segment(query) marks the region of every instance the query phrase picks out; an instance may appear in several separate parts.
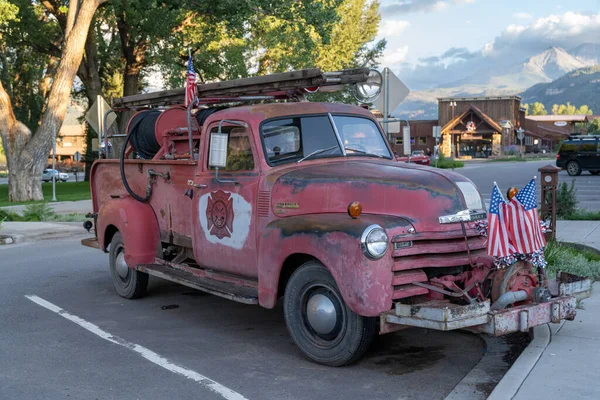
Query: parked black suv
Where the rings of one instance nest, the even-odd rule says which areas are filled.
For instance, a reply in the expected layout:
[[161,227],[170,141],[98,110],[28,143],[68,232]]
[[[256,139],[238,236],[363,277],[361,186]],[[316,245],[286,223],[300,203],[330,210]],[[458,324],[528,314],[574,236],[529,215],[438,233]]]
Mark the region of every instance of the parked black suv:
[[569,175],[574,176],[580,175],[582,171],[589,170],[592,175],[598,175],[600,172],[600,135],[579,135],[570,137],[562,143],[557,154],[556,166],[563,169],[566,169]]

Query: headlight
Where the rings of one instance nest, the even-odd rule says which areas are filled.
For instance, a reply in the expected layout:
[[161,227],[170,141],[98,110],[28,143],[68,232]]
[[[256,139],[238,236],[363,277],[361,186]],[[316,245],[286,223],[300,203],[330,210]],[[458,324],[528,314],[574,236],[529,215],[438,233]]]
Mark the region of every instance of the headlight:
[[378,225],[370,225],[363,233],[361,239],[361,247],[364,254],[369,258],[374,259],[378,259],[384,256],[387,250],[389,239],[383,228]]

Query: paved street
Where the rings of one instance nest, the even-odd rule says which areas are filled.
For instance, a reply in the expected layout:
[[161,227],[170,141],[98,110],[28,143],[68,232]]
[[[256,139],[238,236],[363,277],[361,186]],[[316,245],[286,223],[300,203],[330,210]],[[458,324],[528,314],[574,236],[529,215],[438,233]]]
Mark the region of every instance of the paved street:
[[[305,360],[294,346],[286,330],[280,305],[274,311],[243,305],[152,278],[148,297],[132,301],[121,299],[113,289],[107,266],[108,256],[97,250],[82,247],[76,238],[0,246],[0,322],[0,399],[163,399],[167,398],[232,399],[440,399],[450,392],[479,360],[483,352],[482,339],[467,333],[444,333],[412,329],[379,338],[363,360],[351,367],[334,369],[317,365]],[[179,306],[163,310],[162,306]],[[188,377],[174,373],[173,368]],[[221,394],[231,392],[228,398]]]
[[[473,162],[465,163],[465,167],[457,169],[455,171],[471,179],[476,185],[483,195],[485,200],[489,204],[493,187],[493,181],[497,182],[501,191],[505,196],[507,189],[511,186],[515,186],[520,189],[529,182],[534,175],[540,178],[539,168],[548,165],[555,165],[555,162],[551,160],[543,161],[513,162]],[[600,176],[594,176],[587,172],[583,172],[580,176],[572,177],[568,175],[566,171],[559,172],[559,182],[566,182],[570,185],[571,181],[575,179],[575,187],[577,191],[578,207],[591,211],[596,211],[600,210]],[[540,187],[538,182],[538,202],[540,199]]]

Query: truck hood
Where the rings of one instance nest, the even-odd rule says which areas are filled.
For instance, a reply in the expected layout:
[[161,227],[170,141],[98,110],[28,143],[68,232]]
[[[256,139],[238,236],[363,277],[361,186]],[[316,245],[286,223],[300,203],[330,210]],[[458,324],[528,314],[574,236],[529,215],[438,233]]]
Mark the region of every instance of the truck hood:
[[362,204],[364,214],[376,214],[402,217],[408,220],[420,231],[441,231],[450,229],[439,224],[439,216],[450,215],[469,208],[483,209],[483,199],[471,181],[459,174],[442,170],[386,160],[365,159],[337,161],[301,164],[270,177],[273,184],[271,204],[276,215],[281,217],[286,216],[325,213],[346,213],[351,202],[357,201]]

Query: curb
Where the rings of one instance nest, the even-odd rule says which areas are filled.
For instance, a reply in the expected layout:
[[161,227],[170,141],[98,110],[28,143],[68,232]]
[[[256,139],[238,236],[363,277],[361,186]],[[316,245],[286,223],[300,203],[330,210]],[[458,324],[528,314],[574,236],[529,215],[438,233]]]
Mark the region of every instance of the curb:
[[42,240],[61,239],[73,237],[89,235],[87,232],[52,232],[50,233],[46,233],[27,235],[21,235],[23,234],[15,235],[8,235],[12,237],[12,243],[17,244],[15,243],[33,242]]
[[488,400],[509,400],[514,398],[523,383],[535,366],[549,344],[551,340],[551,330],[547,323],[533,328],[533,339],[517,359],[501,380],[496,386],[488,398]]

